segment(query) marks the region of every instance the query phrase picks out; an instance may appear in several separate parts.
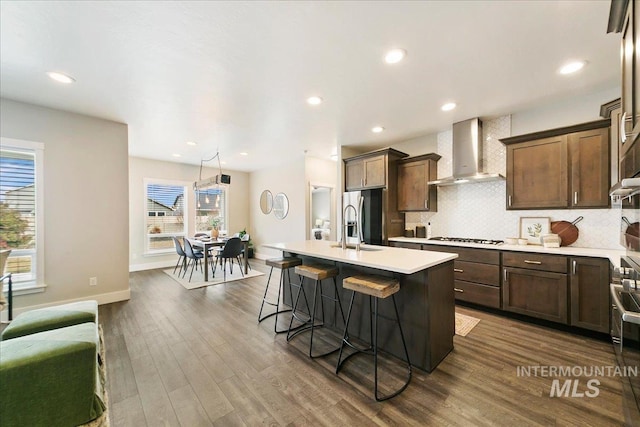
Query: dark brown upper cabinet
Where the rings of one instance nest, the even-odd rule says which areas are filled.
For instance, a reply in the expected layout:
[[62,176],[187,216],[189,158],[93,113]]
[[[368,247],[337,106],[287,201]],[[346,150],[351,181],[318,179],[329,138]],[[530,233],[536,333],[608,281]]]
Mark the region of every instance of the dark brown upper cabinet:
[[507,195],[506,206],[507,210],[526,209],[599,208],[608,208],[610,200],[608,195],[610,174],[610,143],[609,132],[610,120],[606,119],[578,125],[501,139],[507,147]]
[[611,1],[609,20],[607,32],[614,32],[621,33],[620,59],[621,77],[621,111],[618,117],[611,117],[617,121],[616,125],[620,129],[616,143],[619,144],[618,156],[620,178],[628,178],[640,175],[640,0],[631,0],[629,1]]
[[442,157],[434,153],[424,155],[405,159],[398,162],[398,211],[404,212],[417,211],[424,211],[437,212],[437,187],[427,183],[437,179],[437,161]]
[[[376,188],[385,188],[391,183],[390,176],[396,177],[395,162],[402,157],[407,157],[407,154],[393,149],[385,149],[352,157],[344,160],[345,164],[345,187],[346,191],[358,190]],[[395,185],[395,178],[392,185]],[[393,171],[389,172],[391,167]]]

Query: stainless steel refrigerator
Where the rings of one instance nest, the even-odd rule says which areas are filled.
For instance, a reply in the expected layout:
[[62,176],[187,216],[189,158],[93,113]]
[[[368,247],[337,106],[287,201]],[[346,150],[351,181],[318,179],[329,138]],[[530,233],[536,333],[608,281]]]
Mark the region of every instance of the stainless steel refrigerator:
[[383,223],[384,219],[383,206],[383,189],[373,189],[360,191],[344,192],[343,197],[343,234],[346,224],[346,241],[348,244],[362,243],[378,245],[383,245]]

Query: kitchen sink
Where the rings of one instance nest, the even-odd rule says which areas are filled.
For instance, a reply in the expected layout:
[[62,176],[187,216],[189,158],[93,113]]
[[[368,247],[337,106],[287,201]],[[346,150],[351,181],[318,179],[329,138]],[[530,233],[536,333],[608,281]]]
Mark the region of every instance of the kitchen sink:
[[[383,249],[383,248],[364,245],[361,245],[360,248],[361,251],[379,251]],[[353,244],[347,244],[346,247],[348,249],[356,249],[356,246]],[[333,244],[329,247],[336,248],[342,248],[342,244]]]

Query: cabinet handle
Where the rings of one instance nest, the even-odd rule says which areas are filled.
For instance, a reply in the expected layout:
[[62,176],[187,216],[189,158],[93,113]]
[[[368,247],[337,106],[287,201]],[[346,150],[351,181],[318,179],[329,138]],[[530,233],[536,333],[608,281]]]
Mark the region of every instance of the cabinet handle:
[[574,205],[577,205],[578,203],[578,192],[576,192],[578,191],[574,192]]
[[511,206],[512,204],[512,197],[510,194],[508,197],[508,206]]
[[577,271],[577,262],[578,261],[574,260],[572,262],[572,274],[575,275],[576,275]]
[[524,262],[527,264],[541,265],[543,263],[539,261],[527,260],[525,258]]
[[428,200],[425,199],[424,204],[425,209],[429,210],[428,209]]
[[454,272],[461,273],[465,272],[463,271],[465,270],[461,269],[454,268]]
[[464,293],[464,290],[458,288],[454,288],[454,290],[455,292]]
[[627,138],[625,124],[627,112],[624,112],[621,117],[619,133],[621,143],[625,143]]
[[508,277],[508,273],[506,268],[504,268],[503,271],[503,281],[505,285],[507,282]]

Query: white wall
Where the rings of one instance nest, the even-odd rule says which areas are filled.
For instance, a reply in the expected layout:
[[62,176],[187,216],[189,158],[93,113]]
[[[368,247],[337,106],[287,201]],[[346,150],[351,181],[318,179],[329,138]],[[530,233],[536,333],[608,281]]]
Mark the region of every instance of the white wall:
[[[262,243],[297,241],[306,239],[306,226],[308,214],[306,210],[308,193],[308,185],[305,175],[305,160],[301,155],[286,163],[250,173],[249,197],[250,219],[255,256],[259,258],[267,258],[280,255],[279,251],[262,247]],[[289,199],[289,214],[282,220],[276,218],[273,213],[263,214],[259,206],[260,194],[265,190],[271,191],[274,196],[282,191]]]
[[[15,297],[14,302],[17,314],[27,307],[33,308],[82,299],[97,299],[100,304],[129,299],[128,262],[128,130],[125,124],[4,99],[0,99],[0,136],[44,143],[44,216],[45,266],[44,281],[47,286],[45,292]],[[98,277],[98,286],[89,287],[89,277]]]
[[[193,182],[198,180],[200,170],[199,166],[133,157],[129,157],[129,211],[130,231],[129,235],[130,255],[129,260],[130,270],[134,271],[171,266],[175,265],[176,259],[175,251],[169,254],[159,254],[148,255],[144,254],[145,236],[145,209],[146,205],[144,185],[145,178],[160,179],[186,185],[188,190],[186,195],[188,234],[192,236],[195,232],[195,194],[192,189]],[[231,175],[231,184],[227,187],[228,207],[228,217],[227,232],[232,234],[246,228],[247,232],[251,233],[248,196],[249,182],[249,174],[242,172],[223,170],[223,173]],[[219,173],[217,168],[203,167],[202,177],[206,178]]]
[[437,150],[437,134],[429,134],[394,144],[392,147],[397,150],[405,153],[412,157],[429,153],[435,153]]
[[539,131],[578,124],[601,119],[600,114],[600,106],[610,101],[620,98],[621,90],[619,87],[611,89],[599,91],[583,96],[571,98],[553,102],[546,105],[535,108],[512,113],[512,122],[511,127],[513,136],[526,134]]

